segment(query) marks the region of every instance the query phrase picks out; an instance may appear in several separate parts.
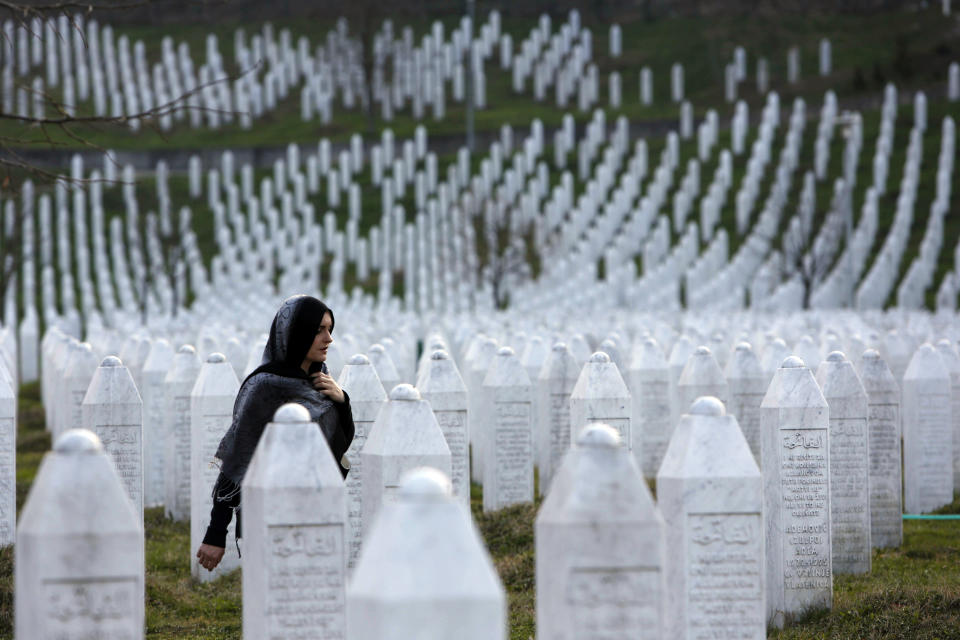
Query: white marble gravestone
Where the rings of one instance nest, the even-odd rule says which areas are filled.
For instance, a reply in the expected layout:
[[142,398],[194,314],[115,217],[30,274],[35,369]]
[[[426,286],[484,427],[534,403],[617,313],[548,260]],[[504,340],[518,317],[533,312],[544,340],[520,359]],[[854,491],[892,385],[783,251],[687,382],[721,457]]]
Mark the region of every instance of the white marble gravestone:
[[7,366],[0,360],[0,383],[0,548],[14,543],[16,522],[16,442],[17,420],[16,413],[17,399],[8,376],[4,375]]
[[240,566],[240,558],[235,542],[235,517],[229,524],[224,555],[220,563],[212,572],[201,567],[195,554],[203,540],[210,518],[213,488],[219,473],[214,457],[220,441],[232,423],[234,401],[240,386],[233,368],[223,355],[215,352],[208,355],[200,370],[190,394],[191,470],[190,526],[191,572],[194,578],[206,582],[225,574]]
[[666,550],[664,523],[636,462],[614,428],[597,423],[583,429],[558,470],[536,518],[535,535],[537,637],[555,640],[590,640],[596,638],[662,638],[664,619],[664,565]]
[[151,342],[150,351],[144,363],[141,375],[141,394],[143,405],[144,504],[147,508],[163,504],[165,492],[164,482],[166,471],[164,405],[165,395],[164,380],[173,360],[174,352],[168,341],[164,339],[156,339]]
[[83,401],[83,427],[95,433],[114,464],[129,498],[142,522],[143,512],[143,473],[142,402],[130,373],[116,356],[106,356],[96,370]]
[[813,609],[832,607],[832,559],[830,535],[830,513],[829,408],[814,378],[799,358],[790,355],[775,373],[761,405],[761,457],[763,461],[766,569],[767,621],[774,626],[782,627],[786,617]]
[[906,513],[915,514],[929,512],[953,501],[953,444],[950,378],[948,369],[932,345],[925,343],[918,348],[910,361],[903,378],[902,395],[903,462],[904,480],[904,507]]
[[710,349],[705,346],[699,346],[691,354],[679,377],[677,385],[678,391],[679,409],[684,412],[698,397],[709,396],[718,398],[721,402],[726,403],[728,395],[728,387],[722,371],[716,359]]
[[672,542],[665,564],[667,637],[682,638],[718,637],[762,640],[766,635],[766,619],[764,579],[763,479],[750,449],[734,416],[726,414],[722,403],[716,398],[702,397],[694,402],[675,430],[657,476],[658,506],[665,522],[667,539]]
[[669,382],[669,369],[665,356],[654,338],[648,336],[635,344],[628,372],[629,388],[632,400],[631,424],[633,428],[634,445],[639,449],[643,475],[650,478],[655,477],[663,458],[673,429],[670,419]]
[[484,458],[483,507],[484,512],[497,510],[514,504],[534,501],[531,386],[526,372],[511,347],[502,347],[497,352],[483,381],[483,392],[489,406],[480,427],[484,431],[479,437]]
[[729,399],[726,413],[735,417],[745,437],[756,460],[760,465],[760,407],[767,388],[768,379],[764,374],[759,361],[750,344],[746,342],[739,342],[735,348],[726,365],[725,376],[728,385]]
[[[584,426],[595,423],[602,423],[617,430],[623,443],[639,461],[638,451],[634,444],[634,439],[631,424],[632,403],[630,393],[616,366],[607,353],[601,351],[593,353],[582,369],[570,397],[570,425],[580,425],[581,431]],[[571,432],[570,441],[574,441],[576,434]]]
[[541,494],[545,494],[556,471],[571,445],[570,412],[569,399],[581,368],[564,342],[556,342],[552,347],[538,375],[537,382],[539,422],[536,426],[538,443],[537,450],[537,460],[539,471],[539,489]]
[[370,527],[382,505],[395,500],[403,473],[419,467],[434,467],[449,476],[451,464],[450,450],[428,402],[422,399],[417,389],[408,384],[400,384],[390,391],[388,403],[382,408],[367,438],[359,457],[363,468],[362,483],[362,535],[365,542]]
[[401,383],[401,378],[397,368],[390,354],[382,344],[377,343],[372,345],[368,350],[367,355],[372,365],[373,365],[386,393],[389,394],[396,385]]
[[955,492],[960,490],[960,358],[949,339],[938,340],[935,347],[942,359],[949,373],[951,382],[951,416],[953,439],[953,484]]
[[900,547],[903,537],[901,473],[902,461],[900,411],[900,390],[889,368],[876,350],[869,349],[864,352],[861,362],[861,379],[868,397],[868,414],[870,481],[871,542],[874,548]]
[[144,537],[141,512],[136,511],[111,459],[94,433],[81,429],[71,429],[62,434],[42,461],[23,508],[17,533],[15,572],[15,621],[17,638],[121,638],[136,640],[144,638]]
[[338,462],[333,456],[325,438],[303,406],[287,404],[280,407],[264,430],[242,484],[243,533],[245,559],[243,572],[243,636],[247,638],[345,638],[345,600],[348,533],[345,489]]
[[417,382],[417,387],[423,399],[429,402],[451,453],[451,462],[453,495],[469,507],[470,500],[469,444],[469,435],[467,431],[467,388],[454,362],[444,350],[435,350],[424,364],[424,368]]
[[362,528],[362,488],[363,466],[360,453],[380,412],[387,402],[387,396],[374,368],[364,354],[356,354],[349,359],[342,369],[338,383],[349,396],[355,430],[354,437],[346,453],[350,465],[349,472],[345,481],[348,525],[348,565],[353,566],[360,552]]
[[[63,374],[62,387],[58,387],[64,395],[63,399],[64,405],[68,407],[67,415],[58,420],[65,429],[78,428],[83,425],[82,410],[82,404],[91,380],[99,364],[98,359],[89,343],[81,343],[74,351]],[[58,402],[61,393],[57,393],[54,402]],[[56,432],[51,434],[55,437],[60,433]]]
[[191,418],[190,395],[201,367],[201,362],[193,345],[182,345],[174,355],[170,366],[164,379],[164,443],[167,462],[164,477],[164,506],[166,516],[177,521],[184,521],[190,519],[191,437],[190,423]]
[[833,351],[820,363],[816,378],[829,407],[830,439],[831,541],[834,573],[868,574],[871,567],[869,463],[868,401],[866,392],[852,365],[840,351]]
[[439,471],[431,468],[418,468],[406,473],[401,480],[394,500],[384,504],[370,530],[347,591],[348,640],[447,640],[505,640],[507,636],[506,595],[490,557],[468,511],[459,500],[452,497],[450,481]]

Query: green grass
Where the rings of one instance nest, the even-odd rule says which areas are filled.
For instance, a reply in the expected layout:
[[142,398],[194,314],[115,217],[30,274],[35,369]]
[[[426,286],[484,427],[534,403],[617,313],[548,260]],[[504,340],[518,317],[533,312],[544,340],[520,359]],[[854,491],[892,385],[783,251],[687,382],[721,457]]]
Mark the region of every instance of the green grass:
[[[780,640],[805,640],[866,638],[881,640],[943,640],[960,637],[960,546],[959,523],[950,521],[905,521],[903,546],[898,549],[873,551],[873,571],[867,576],[836,576],[834,582],[834,609],[814,612],[791,621],[784,630],[771,630],[768,637]],[[223,640],[241,637],[242,590],[239,570],[210,583],[198,584],[190,575],[189,523],[174,523],[163,516],[162,507],[145,510],[146,548],[146,636],[152,640]],[[520,505],[489,514],[482,513],[480,486],[472,485],[472,512],[508,595],[510,640],[532,640],[535,634],[534,521],[540,503]],[[20,394],[17,465],[18,508],[22,504],[41,458],[49,446],[37,384],[22,386]],[[12,638],[13,612],[13,547],[0,548],[0,639]],[[937,513],[960,513],[960,495],[951,503]]]

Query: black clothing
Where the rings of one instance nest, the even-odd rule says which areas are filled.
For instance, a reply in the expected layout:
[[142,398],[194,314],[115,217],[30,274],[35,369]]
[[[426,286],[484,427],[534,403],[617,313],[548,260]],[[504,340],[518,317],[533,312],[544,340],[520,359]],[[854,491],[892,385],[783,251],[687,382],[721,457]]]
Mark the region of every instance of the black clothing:
[[[302,370],[301,365],[314,340],[324,315],[332,312],[318,299],[307,296],[294,296],[285,301],[274,318],[261,365],[245,379],[239,390],[234,406],[232,424],[218,446],[216,457],[221,463],[221,470],[214,487],[211,519],[203,543],[225,547],[226,531],[233,512],[237,513],[236,537],[240,539],[240,486],[266,424],[271,421],[276,410],[284,404],[294,402],[306,408],[323,433],[338,465],[355,435],[349,397],[344,393],[344,403],[336,403],[314,388],[308,375]],[[325,363],[314,363],[310,372],[327,371]],[[347,472],[341,465],[341,471],[345,477]]]

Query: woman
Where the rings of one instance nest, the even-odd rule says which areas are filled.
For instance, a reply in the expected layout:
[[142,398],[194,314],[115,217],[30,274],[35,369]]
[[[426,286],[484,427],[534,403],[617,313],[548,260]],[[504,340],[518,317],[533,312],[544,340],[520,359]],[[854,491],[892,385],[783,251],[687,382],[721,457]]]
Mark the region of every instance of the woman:
[[[354,435],[354,426],[348,397],[329,374],[325,364],[327,349],[333,341],[334,316],[324,303],[310,296],[300,295],[286,299],[274,318],[261,365],[246,378],[240,388],[235,402],[231,426],[220,442],[216,455],[221,464],[221,470],[214,487],[210,523],[203,541],[197,552],[200,565],[211,571],[218,565],[224,555],[227,527],[234,511],[237,516],[236,537],[241,538],[240,489],[243,478],[264,428],[279,407],[286,403],[295,402],[305,407],[324,434],[336,461],[342,461]],[[341,462],[341,471],[345,477],[347,470]]]

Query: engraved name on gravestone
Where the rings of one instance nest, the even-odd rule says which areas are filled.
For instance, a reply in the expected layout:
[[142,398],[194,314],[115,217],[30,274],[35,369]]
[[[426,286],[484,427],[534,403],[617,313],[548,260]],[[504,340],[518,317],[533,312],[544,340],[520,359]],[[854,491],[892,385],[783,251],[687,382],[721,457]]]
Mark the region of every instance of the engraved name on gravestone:
[[531,387],[527,374],[511,347],[502,347],[493,359],[483,382],[484,395],[490,402],[482,447],[485,455],[483,505],[484,512],[493,511],[518,503],[532,502],[534,498]]
[[863,354],[861,362],[861,379],[868,396],[868,416],[870,475],[871,545],[876,548],[900,547],[903,541],[901,478],[902,458],[900,412],[900,390],[889,368],[876,350],[868,349]]
[[246,561],[243,572],[243,636],[249,638],[345,638],[346,538],[346,491],[339,468],[322,433],[311,420],[308,410],[296,404],[286,404],[279,408],[261,436],[242,485],[243,525]]
[[132,504],[142,520],[143,514],[142,418],[142,402],[130,373],[116,356],[107,356],[96,370],[84,399],[82,408],[84,428],[94,432],[114,464]]
[[355,429],[354,438],[346,453],[350,468],[346,481],[346,496],[348,528],[348,564],[352,567],[359,554],[362,538],[362,490],[363,464],[360,453],[381,410],[387,402],[387,396],[373,366],[365,355],[357,354],[349,359],[342,369],[338,383],[349,396]]
[[567,640],[591,640],[598,638],[662,637],[664,618],[664,562],[666,547],[663,521],[635,460],[614,428],[594,423],[583,430],[563,461],[539,512],[535,523],[537,627],[539,637]]
[[761,457],[763,461],[767,607],[767,622],[781,628],[787,616],[818,608],[829,608],[832,604],[832,560],[830,532],[829,408],[814,378],[799,358],[791,355],[775,373],[761,405]]
[[675,430],[657,477],[658,505],[665,521],[667,538],[677,542],[666,557],[666,607],[667,637],[688,638],[747,638],[761,640],[766,634],[762,505],[763,501],[763,483],[760,471],[734,416],[725,415],[723,404],[715,398],[703,397],[696,400]]
[[467,388],[454,362],[445,350],[434,350],[425,364],[417,385],[423,399],[429,402],[451,453],[452,484],[454,496],[469,505],[470,494],[469,453],[467,426]]
[[632,400],[632,410],[631,423],[634,428],[634,443],[640,449],[641,468],[645,477],[654,477],[659,469],[673,429],[670,419],[669,384],[669,370],[666,359],[656,340],[648,337],[637,342],[634,348],[628,374],[630,392]]
[[756,460],[760,463],[760,407],[767,388],[768,379],[763,373],[759,360],[748,342],[739,342],[732,353],[725,370],[725,377],[728,383],[730,399],[727,408],[727,413],[735,417]]
[[913,514],[930,512],[953,501],[953,444],[950,375],[941,357],[932,345],[925,343],[918,348],[911,359],[903,377],[902,402],[902,415],[904,470],[904,507],[906,512]]
[[580,367],[564,342],[556,342],[551,349],[538,375],[537,386],[539,397],[539,404],[537,432],[537,459],[540,475],[540,493],[546,493],[555,472],[570,447],[570,406],[569,399],[579,374]]
[[840,351],[833,351],[820,363],[816,378],[829,407],[830,421],[830,454],[831,534],[834,573],[869,573],[871,566],[870,517],[868,427],[868,405],[866,392],[852,365]]
[[[137,640],[144,638],[144,542],[141,512],[135,510],[113,464],[95,434],[85,429],[72,429],[61,435],[50,452],[44,456],[24,505],[17,534],[14,586],[16,638],[118,638]],[[78,541],[82,541],[82,553],[78,552]]]
[[150,507],[164,504],[164,482],[166,471],[164,416],[164,381],[173,359],[174,353],[168,341],[164,339],[155,339],[152,343],[141,373],[141,393],[143,404],[144,500],[145,506]]

